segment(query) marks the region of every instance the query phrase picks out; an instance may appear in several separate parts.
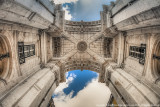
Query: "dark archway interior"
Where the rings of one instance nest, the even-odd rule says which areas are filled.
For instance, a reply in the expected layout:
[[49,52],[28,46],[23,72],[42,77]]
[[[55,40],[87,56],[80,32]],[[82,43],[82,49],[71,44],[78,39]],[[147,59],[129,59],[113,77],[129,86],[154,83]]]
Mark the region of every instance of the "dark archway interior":
[[[156,64],[156,68],[159,75],[160,75],[160,58],[159,61],[157,57]],[[160,43],[159,41],[156,51],[156,56],[159,57],[160,57]]]
[[6,63],[4,62],[6,62],[4,58],[3,59],[3,55],[4,55],[6,51],[4,42],[2,38],[0,36],[0,77],[3,73],[4,69]]

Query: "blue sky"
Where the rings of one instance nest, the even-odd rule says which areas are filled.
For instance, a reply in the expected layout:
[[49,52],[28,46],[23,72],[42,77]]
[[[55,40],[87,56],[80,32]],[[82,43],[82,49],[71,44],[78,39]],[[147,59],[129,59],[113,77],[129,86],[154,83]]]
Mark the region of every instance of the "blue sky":
[[61,83],[57,88],[54,93],[52,97],[54,98],[54,102],[56,107],[97,107],[97,105],[101,105],[101,107],[105,107],[109,98],[111,93],[110,92],[109,88],[103,83],[99,83],[98,80],[98,78],[99,74],[95,72],[87,70],[82,70],[84,71],[79,70],[75,70],[66,73],[66,81],[65,83]]
[[[72,98],[76,96],[78,92],[86,87],[88,83],[89,83],[93,80],[91,79],[97,79],[98,77],[98,73],[87,70],[79,71],[81,70],[73,70],[75,71],[71,71],[67,73],[66,72],[66,77],[68,85],[68,87],[64,88],[63,91],[66,95],[69,95],[72,91],[73,93],[74,94],[70,97]],[[58,94],[57,94],[53,96],[58,96]]]
[[80,90],[84,89],[84,87],[86,87],[88,83],[90,83],[92,79],[94,79],[98,78],[98,74],[96,72],[92,72],[87,70],[84,70],[83,72],[79,70],[73,70],[75,71],[71,71],[67,73],[66,77],[68,80],[71,76],[72,77],[74,78],[72,82],[70,83],[68,87],[63,90],[66,95],[68,95],[73,91],[72,99],[74,97],[75,97]]
[[75,21],[82,21],[80,20],[87,21],[93,21],[100,20],[100,11],[104,10],[103,9],[102,5],[109,5],[111,1],[116,1],[114,0],[54,0],[56,4],[62,3],[63,8],[65,11],[65,19]]

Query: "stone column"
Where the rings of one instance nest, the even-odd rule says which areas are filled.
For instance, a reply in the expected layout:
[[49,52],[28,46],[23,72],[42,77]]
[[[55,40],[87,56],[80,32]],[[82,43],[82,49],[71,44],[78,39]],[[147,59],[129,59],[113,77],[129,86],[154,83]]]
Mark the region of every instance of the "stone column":
[[119,43],[118,52],[118,59],[117,63],[119,66],[123,63],[124,59],[124,32],[120,32],[118,35],[119,39]]
[[46,64],[47,62],[47,36],[45,32],[41,32],[40,36],[41,34],[41,62],[42,64]]

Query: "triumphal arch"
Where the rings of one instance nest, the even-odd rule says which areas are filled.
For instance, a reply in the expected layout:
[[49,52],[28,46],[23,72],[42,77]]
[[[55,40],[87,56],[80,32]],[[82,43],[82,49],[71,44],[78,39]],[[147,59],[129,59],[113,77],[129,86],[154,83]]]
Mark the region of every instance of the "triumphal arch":
[[105,83],[110,89],[112,94],[108,104],[112,104],[114,102],[124,107],[131,106],[147,107],[158,106],[160,105],[160,0],[118,0],[110,5],[104,5],[103,9],[100,13],[101,19],[96,21],[89,22],[81,21],[77,22],[66,20],[64,18],[64,12],[62,9],[61,5],[56,5],[49,0],[0,0],[0,106],[5,107],[46,107],[49,103],[52,94],[58,85],[66,80],[65,76],[65,72],[79,69],[83,70],[85,69],[94,71],[99,73],[99,82]]

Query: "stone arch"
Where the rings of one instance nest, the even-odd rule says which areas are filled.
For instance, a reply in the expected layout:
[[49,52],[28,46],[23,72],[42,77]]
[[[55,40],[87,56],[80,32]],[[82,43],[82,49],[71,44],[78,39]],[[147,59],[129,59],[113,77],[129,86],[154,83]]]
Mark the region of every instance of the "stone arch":
[[1,56],[0,61],[0,82],[1,82],[6,85],[8,80],[9,80],[9,79],[11,75],[12,65],[11,67],[12,63],[12,59],[11,48],[8,40],[7,37],[6,37],[2,35],[0,35],[0,58]]
[[102,65],[94,61],[90,60],[69,60],[71,61],[66,61],[63,65],[62,69],[61,70],[61,82],[63,82],[67,79],[65,79],[65,75],[64,74],[69,71],[76,70],[88,70],[93,71],[99,73],[99,81],[101,78],[101,76],[100,76],[102,72],[101,73],[102,69]]
[[160,60],[158,60],[158,57],[160,57],[160,39],[159,35],[158,35],[155,42],[153,46],[152,54],[153,56],[152,55],[151,67],[153,76],[157,79],[156,80],[155,82],[160,81]]
[[83,69],[94,71],[98,73],[100,73],[101,69],[101,65],[99,63],[89,60],[75,60],[77,61],[73,60],[75,61],[69,61],[64,64],[64,71],[67,72],[71,70],[78,70],[76,69],[85,70]]

